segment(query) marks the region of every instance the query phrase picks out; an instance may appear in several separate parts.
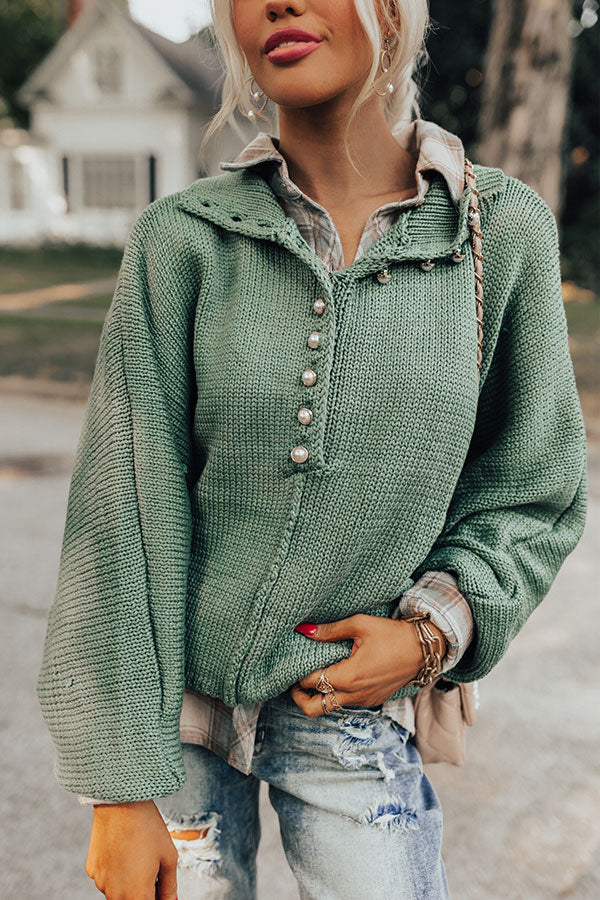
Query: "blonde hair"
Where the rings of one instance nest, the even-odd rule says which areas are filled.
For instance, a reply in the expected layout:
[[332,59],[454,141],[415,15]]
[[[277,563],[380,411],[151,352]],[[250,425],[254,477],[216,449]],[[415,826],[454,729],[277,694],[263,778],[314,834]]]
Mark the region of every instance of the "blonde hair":
[[[367,77],[350,111],[344,134],[344,146],[351,164],[356,168],[349,152],[348,139],[350,128],[360,107],[372,94],[372,90],[384,90],[388,82],[393,84],[394,90],[382,98],[385,116],[393,133],[420,115],[419,99],[420,87],[416,79],[421,65],[428,60],[425,39],[431,26],[427,0],[381,0],[382,27],[379,23],[374,0],[354,0],[356,11],[372,46],[372,63]],[[225,69],[221,105],[207,127],[200,146],[201,154],[214,135],[218,136],[227,123],[245,141],[245,136],[234,116],[245,95],[248,110],[253,108],[246,83],[252,74],[236,36],[233,15],[233,0],[210,0],[213,35]],[[390,65],[387,73],[380,72],[382,34],[390,33]],[[273,131],[274,125],[266,114],[255,109],[255,120],[265,119]]]

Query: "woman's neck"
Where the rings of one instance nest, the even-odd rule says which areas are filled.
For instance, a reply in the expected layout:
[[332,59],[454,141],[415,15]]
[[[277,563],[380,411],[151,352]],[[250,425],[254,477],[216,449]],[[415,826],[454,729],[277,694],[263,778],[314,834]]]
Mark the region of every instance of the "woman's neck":
[[344,198],[352,198],[353,203],[388,197],[393,194],[409,196],[416,191],[415,170],[416,157],[403,149],[391,133],[380,102],[368,101],[358,113],[349,138],[351,152],[359,169],[357,173],[346,156],[343,144],[343,133],[349,111],[338,108],[324,113],[325,104],[305,109],[279,108],[279,148],[287,163],[291,179],[302,191],[326,208],[337,208],[344,205]]

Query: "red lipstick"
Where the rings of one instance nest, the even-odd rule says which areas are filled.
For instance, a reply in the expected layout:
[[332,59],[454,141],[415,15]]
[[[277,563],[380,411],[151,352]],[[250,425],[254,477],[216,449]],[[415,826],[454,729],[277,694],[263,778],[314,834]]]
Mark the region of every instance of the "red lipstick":
[[[292,27],[287,27],[273,32],[267,39],[264,45],[264,52],[273,63],[285,62],[303,57],[313,52],[319,46],[323,39],[318,36],[303,29]],[[294,41],[293,45],[281,47],[279,44]]]

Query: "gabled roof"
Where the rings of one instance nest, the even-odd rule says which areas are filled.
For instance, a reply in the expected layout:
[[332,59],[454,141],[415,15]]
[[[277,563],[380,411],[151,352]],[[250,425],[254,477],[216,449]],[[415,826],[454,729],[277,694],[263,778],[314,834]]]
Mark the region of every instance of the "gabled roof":
[[185,87],[204,101],[216,106],[220,105],[221,87],[224,71],[217,53],[213,46],[211,25],[206,26],[185,42],[175,43],[153,32],[134,20],[108,0],[89,0],[74,25],[65,32],[51,51],[29,76],[18,92],[18,99],[25,105],[29,105],[37,95],[43,93],[48,83],[92,31],[101,16],[109,16],[138,40],[142,40],[180,80]]
[[211,27],[206,26],[185,42],[175,43],[148,29],[140,23],[132,21],[133,25],[161,56],[182,80],[197,94],[214,94],[220,101],[220,88],[225,71],[219,62],[219,58],[211,42]]

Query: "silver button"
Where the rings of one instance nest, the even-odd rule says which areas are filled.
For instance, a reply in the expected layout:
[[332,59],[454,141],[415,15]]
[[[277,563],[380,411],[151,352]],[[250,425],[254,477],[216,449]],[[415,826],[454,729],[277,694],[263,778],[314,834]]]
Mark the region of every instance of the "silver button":
[[321,298],[317,298],[314,302],[313,307],[314,311],[318,314],[321,315],[325,309],[325,301]]
[[435,262],[430,259],[423,261],[420,263],[420,267],[425,271],[429,271],[435,266]]
[[319,344],[320,336],[319,332],[313,331],[315,332],[311,332],[307,340],[307,343],[310,348],[317,348]]
[[377,273],[377,280],[383,284],[389,282],[391,279],[391,275],[389,274],[387,269],[383,269],[381,272]]
[[313,385],[316,381],[317,377],[316,372],[310,368],[306,368],[302,373],[302,381],[305,385],[309,386]]
[[297,415],[298,420],[303,424],[307,425],[311,423],[313,416],[312,411],[307,408],[303,407],[298,410]]
[[293,461],[299,463],[303,463],[308,459],[309,453],[308,449],[302,445],[298,445],[292,449],[290,454]]

